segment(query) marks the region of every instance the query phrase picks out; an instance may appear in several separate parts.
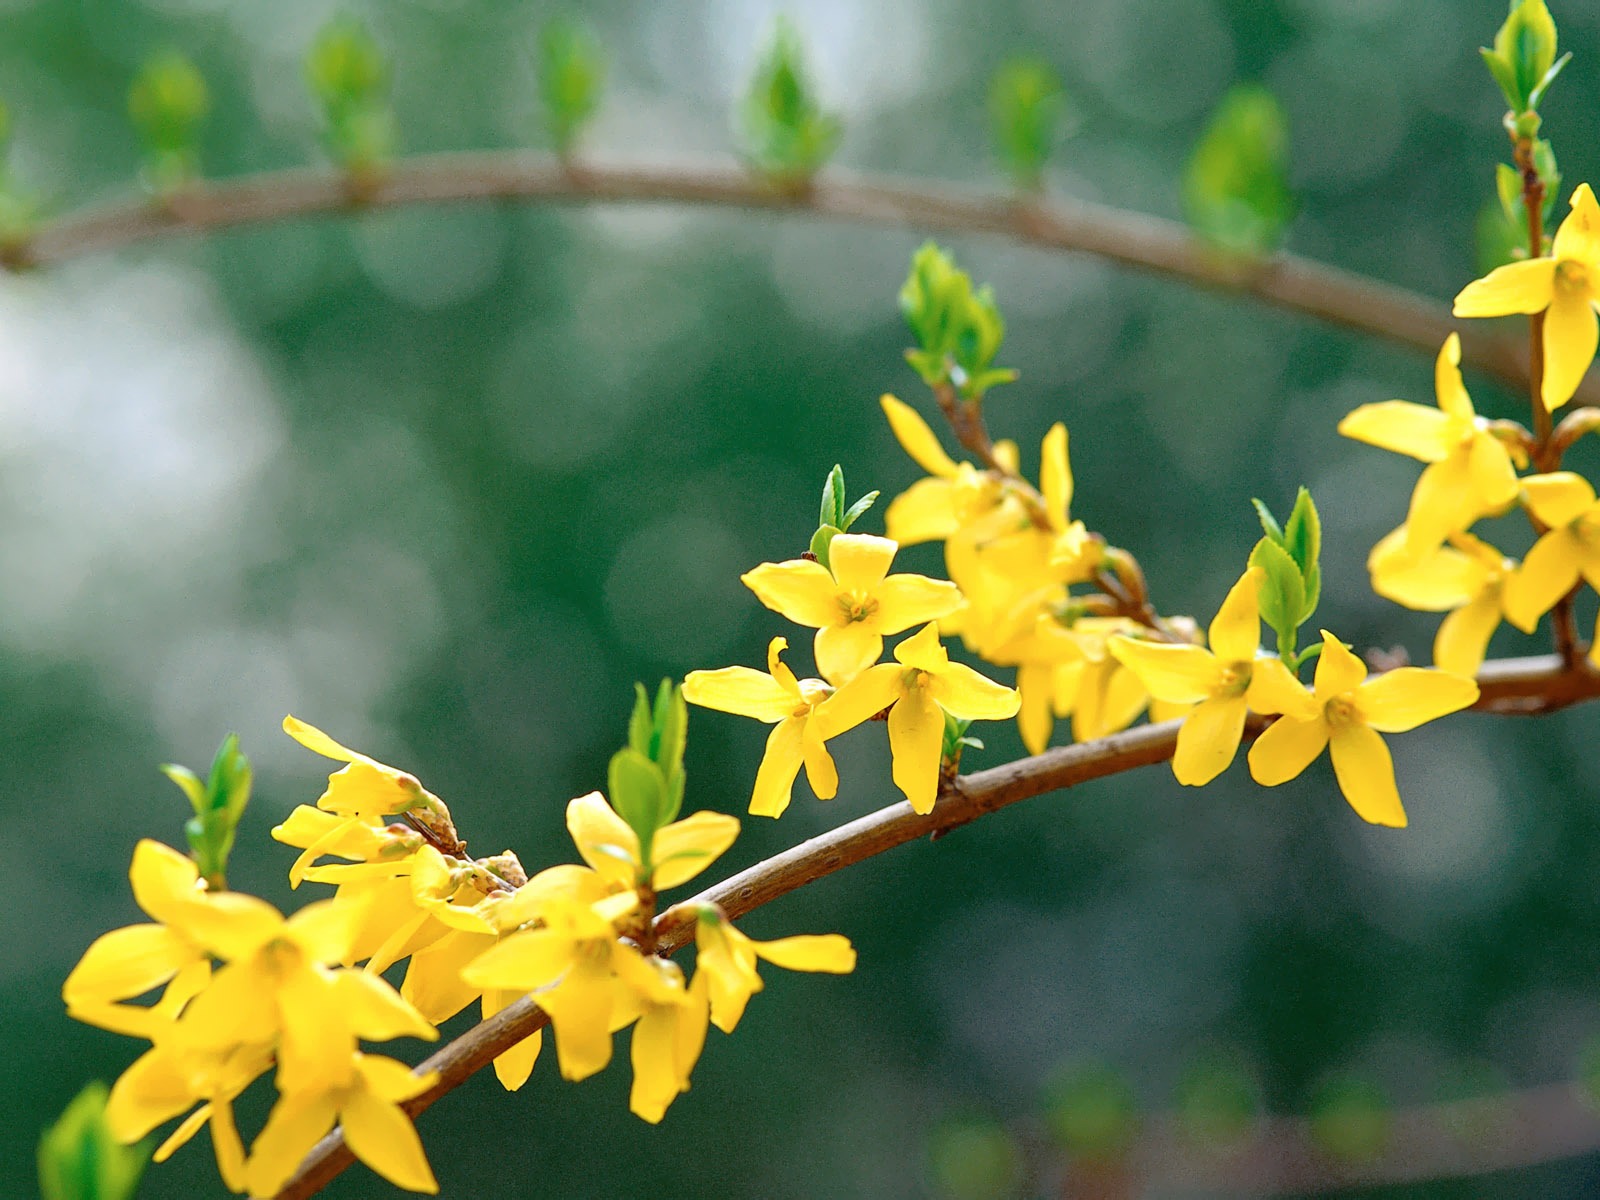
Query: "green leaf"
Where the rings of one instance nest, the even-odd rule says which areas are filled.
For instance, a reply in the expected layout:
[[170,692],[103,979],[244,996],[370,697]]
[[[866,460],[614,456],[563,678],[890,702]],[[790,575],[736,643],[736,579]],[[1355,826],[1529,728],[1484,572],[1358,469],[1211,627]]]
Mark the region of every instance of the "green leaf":
[[667,804],[666,781],[657,765],[632,745],[620,750],[613,755],[608,768],[608,793],[612,806],[638,836],[642,847],[649,847]]
[[98,1081],[88,1084],[66,1108],[59,1119],[42,1135],[38,1148],[39,1187],[43,1200],[128,1200],[133,1196],[150,1156],[149,1142],[124,1147],[112,1136],[104,1114],[110,1090]]
[[823,567],[831,569],[829,551],[832,539],[842,531],[832,525],[825,525],[818,528],[813,535],[809,544],[809,551]]
[[605,61],[598,42],[585,26],[573,21],[557,19],[547,23],[540,31],[538,50],[538,85],[550,136],[558,153],[563,156],[570,154],[578,135],[598,109],[604,87]]
[[205,80],[193,63],[177,51],[168,51],[149,59],[134,77],[128,94],[128,112],[145,148],[145,172],[147,181],[158,192],[167,192],[198,175],[198,133],[211,105]]
[[1187,221],[1198,235],[1222,249],[1250,255],[1263,255],[1277,248],[1298,206],[1288,184],[1288,137],[1286,116],[1275,97],[1260,85],[1240,84],[1227,92],[1199,141],[1184,173],[1183,205]]
[[835,464],[825,481],[820,508],[819,525],[843,528],[842,516],[844,509],[844,481],[841,465]]
[[653,712],[646,689],[642,683],[635,683],[635,703],[630,715],[628,730],[628,745],[646,757],[650,758],[650,745],[654,730]]
[[1015,1137],[996,1121],[981,1117],[945,1119],[929,1135],[929,1167],[939,1195],[954,1200],[1003,1200],[1020,1194],[1027,1176],[1026,1157]]
[[842,132],[837,118],[822,111],[805,68],[803,47],[795,29],[786,20],[779,20],[739,108],[740,151],[752,168],[781,184],[799,184],[810,178],[830,158]]
[[1553,75],[1558,47],[1557,29],[1544,0],[1522,0],[1513,3],[1509,15],[1496,34],[1493,50],[1480,51],[1512,110],[1518,114],[1537,108],[1536,91],[1540,98]]
[[392,155],[394,144],[393,116],[388,103],[389,73],[385,56],[364,26],[350,18],[339,18],[326,25],[318,35],[306,59],[306,78],[324,118],[324,142],[334,159],[350,170],[370,170]]
[[910,273],[899,292],[899,306],[920,347],[907,352],[907,359],[930,387],[953,381],[967,400],[979,400],[989,387],[1014,380],[1015,371],[991,367],[1004,339],[1005,324],[989,286],[974,290],[969,275],[957,268],[952,258],[931,241],[924,244],[913,257]]
[[1284,532],[1265,504],[1260,499],[1252,498],[1251,502],[1255,509],[1264,532],[1269,539],[1281,545],[1284,540]]
[[197,815],[203,813],[208,808],[206,787],[196,775],[187,768],[177,764],[163,764],[159,769],[170,779],[184,791]]
[[1284,547],[1268,538],[1262,538],[1256,545],[1249,558],[1249,565],[1262,568],[1264,575],[1258,594],[1261,616],[1279,635],[1280,643],[1287,642],[1292,646],[1300,615],[1305,606],[1305,590],[1299,566]]
[[1040,185],[1044,166],[1061,139],[1066,107],[1064,90],[1057,74],[1048,64],[1038,60],[1012,60],[998,71],[989,90],[991,125],[998,161],[1019,188],[1035,191]]
[[844,512],[840,529],[847,532],[857,519],[872,507],[880,495],[880,491],[874,490],[861,497]]
[[1572,58],[1572,54],[1568,52],[1560,57],[1549,69],[1529,94],[1528,103],[1528,108],[1536,111],[1550,85],[1559,75]]
[[1320,519],[1309,490],[1302,486],[1298,491],[1295,504],[1288,519],[1283,528],[1283,544],[1300,568],[1303,577],[1308,569],[1317,566],[1320,554]]

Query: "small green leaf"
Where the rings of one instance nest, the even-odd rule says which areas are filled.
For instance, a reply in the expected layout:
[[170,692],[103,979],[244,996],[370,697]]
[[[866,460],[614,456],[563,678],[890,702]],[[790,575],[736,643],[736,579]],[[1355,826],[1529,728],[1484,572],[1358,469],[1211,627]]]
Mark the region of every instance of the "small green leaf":
[[1320,554],[1320,519],[1309,490],[1302,486],[1298,491],[1295,504],[1288,519],[1283,528],[1283,544],[1300,568],[1303,576],[1309,568],[1317,565]]
[[612,806],[638,836],[642,847],[650,846],[667,803],[667,785],[661,771],[646,755],[629,745],[613,755],[608,768],[608,793]]
[[197,815],[203,813],[207,807],[207,796],[206,787],[198,777],[187,768],[177,764],[163,764],[159,769],[170,779],[184,791]]
[[1560,57],[1549,69],[1529,94],[1528,103],[1528,108],[1536,111],[1550,85],[1559,75],[1572,58],[1572,54],[1568,52]]
[[1284,540],[1284,532],[1261,499],[1253,498],[1251,502],[1255,509],[1264,532],[1270,540],[1281,545]]
[[193,63],[177,51],[168,51],[149,59],[135,76],[128,94],[128,112],[145,148],[145,172],[147,181],[156,192],[167,192],[197,176],[199,167],[198,133],[211,105],[205,80]]
[[1258,594],[1261,617],[1279,634],[1280,642],[1287,641],[1292,645],[1294,632],[1300,623],[1299,617],[1305,606],[1305,590],[1299,566],[1284,547],[1268,538],[1262,538],[1256,545],[1249,558],[1249,565],[1262,568],[1264,575]]
[[1512,4],[1509,15],[1496,34],[1493,49],[1480,51],[1514,114],[1534,110],[1557,69],[1558,32],[1544,0],[1521,0]]
[[1197,234],[1220,248],[1249,255],[1263,255],[1277,248],[1298,206],[1288,184],[1288,122],[1276,97],[1259,85],[1240,84],[1226,94],[1197,145],[1185,171],[1182,200],[1187,221]]
[[1062,137],[1065,112],[1065,94],[1057,73],[1047,64],[1038,60],[1014,60],[1004,65],[996,75],[990,89],[991,127],[999,163],[1020,189],[1035,190],[1040,186],[1044,167]]
[[605,63],[598,41],[585,27],[575,21],[556,19],[547,23],[540,32],[538,50],[538,84],[550,136],[559,155],[569,155],[581,131],[598,109],[604,87]]
[[844,509],[844,483],[842,467],[836,463],[825,481],[822,497],[819,518],[819,525],[843,528],[842,516]]
[[648,759],[650,755],[650,745],[654,730],[653,712],[646,689],[642,683],[635,683],[635,703],[631,711],[628,729],[628,745]]
[[394,126],[388,98],[389,74],[386,58],[365,27],[353,19],[343,18],[332,21],[320,31],[306,59],[307,81],[323,115],[325,145],[336,161],[351,171],[367,171],[376,168],[392,154],[394,146]]
[[1001,1200],[1018,1195],[1026,1177],[1026,1158],[1016,1139],[999,1123],[988,1118],[968,1117],[943,1120],[930,1134],[928,1149],[930,1170],[940,1195],[953,1200]]
[[803,183],[818,171],[835,150],[841,131],[837,117],[823,112],[815,95],[805,66],[803,46],[795,29],[785,19],[778,22],[739,108],[740,151],[752,168],[778,183],[788,185]]
[[832,539],[842,531],[832,525],[823,525],[816,530],[809,544],[809,551],[824,568],[831,568],[829,553]]
[[43,1200],[128,1200],[133,1196],[150,1156],[149,1142],[127,1147],[115,1141],[104,1114],[110,1090],[99,1080],[86,1086],[66,1108],[59,1119],[42,1135],[38,1148],[39,1187]]
[[930,240],[915,253],[909,274],[899,293],[899,306],[920,347],[907,352],[907,359],[930,387],[952,381],[968,401],[980,400],[989,387],[1014,380],[1016,372],[991,366],[1004,340],[1005,325],[989,286],[974,290],[969,275],[958,269],[949,255]]
[[861,515],[870,509],[879,497],[880,491],[874,490],[861,497],[844,512],[842,522],[840,527],[842,531],[847,531]]

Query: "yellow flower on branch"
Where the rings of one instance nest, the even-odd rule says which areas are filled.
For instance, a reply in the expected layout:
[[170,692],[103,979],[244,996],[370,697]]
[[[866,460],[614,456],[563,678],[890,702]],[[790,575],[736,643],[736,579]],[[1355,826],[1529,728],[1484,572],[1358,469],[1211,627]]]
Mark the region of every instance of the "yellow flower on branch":
[[1435,669],[1403,667],[1368,680],[1366,665],[1324,629],[1321,653],[1316,665],[1313,692],[1309,692],[1279,659],[1265,658],[1256,664],[1250,699],[1251,706],[1264,713],[1282,713],[1257,740],[1247,757],[1255,781],[1272,787],[1297,777],[1328,747],[1340,789],[1357,814],[1370,823],[1402,827],[1408,822],[1397,790],[1391,756],[1380,734],[1403,732],[1473,704],[1480,693],[1475,680]]
[[654,833],[648,853],[641,852],[638,835],[597,791],[570,801],[567,810],[567,828],[582,857],[613,893],[636,890],[658,892],[679,886],[698,875],[732,845],[741,828],[737,817],[703,810],[659,828]]
[[916,812],[927,813],[933,808],[937,795],[945,728],[945,713],[963,720],[1005,720],[1017,714],[1021,700],[1016,691],[993,682],[963,664],[952,662],[939,640],[936,625],[929,624],[894,648],[896,662],[874,665],[838,690],[817,712],[825,739],[855,726],[886,709],[894,780]]
[[414,810],[435,811],[444,807],[437,797],[426,791],[415,777],[343,746],[317,728],[290,715],[285,717],[283,727],[288,734],[307,748],[326,757],[345,762],[346,766],[330,775],[327,789],[317,802],[319,808],[349,817],[372,818]]
[[885,514],[886,533],[901,546],[945,539],[992,516],[998,516],[996,526],[1018,519],[1020,508],[1005,516],[999,513],[1007,491],[1000,480],[968,463],[957,463],[946,454],[933,431],[912,407],[887,393],[879,400],[895,436],[911,458],[930,476],[920,480],[891,502]]
[[717,908],[707,905],[700,909],[696,927],[696,985],[705,976],[710,1004],[710,1022],[726,1033],[733,1033],[752,995],[764,987],[757,970],[757,959],[763,959],[787,970],[843,974],[854,970],[857,955],[847,938],[837,934],[792,936],[767,942],[755,941],[733,927]]
[[774,724],[755,782],[749,808],[751,815],[779,817],[791,802],[794,781],[803,763],[811,788],[819,799],[831,799],[837,794],[838,772],[814,718],[818,707],[834,690],[819,679],[799,680],[779,658],[788,641],[779,636],[770,642],[768,653],[769,674],[741,666],[690,672],[683,682],[683,698],[690,703]]
[[1136,675],[1155,700],[1176,704],[1193,704],[1180,729],[1172,765],[1175,776],[1181,784],[1196,786],[1207,784],[1231,765],[1241,741],[1259,646],[1260,623],[1258,593],[1264,571],[1253,566],[1232,586],[1209,628],[1209,648],[1113,637],[1108,645],[1113,655]]
[[1392,531],[1375,546],[1367,561],[1375,593],[1414,610],[1448,612],[1436,634],[1433,649],[1434,665],[1458,675],[1473,676],[1482,666],[1491,636],[1505,616],[1505,586],[1517,564],[1494,547],[1467,532],[1451,533],[1449,543],[1416,558],[1405,549],[1405,529]]
[[1588,183],[1578,185],[1571,198],[1571,211],[1555,234],[1550,255],[1507,264],[1468,285],[1455,299],[1454,315],[1464,317],[1483,317],[1544,312],[1543,337],[1544,367],[1541,388],[1543,404],[1552,411],[1571,399],[1595,355],[1600,333],[1594,306],[1600,298],[1600,207]]
[[1505,585],[1505,610],[1508,620],[1526,632],[1532,632],[1539,619],[1583,579],[1600,590],[1600,503],[1590,482],[1569,471],[1528,477],[1523,480],[1523,498],[1528,510],[1547,528]]
[[1449,534],[1466,529],[1481,516],[1498,513],[1516,501],[1518,482],[1509,448],[1489,431],[1487,422],[1477,416],[1461,377],[1459,337],[1452,332],[1437,357],[1435,375],[1438,410],[1400,400],[1363,405],[1346,416],[1337,427],[1342,435],[1428,463],[1415,487],[1405,525],[1406,549],[1418,555],[1442,543]]
[[[637,1007],[630,1048],[633,1082],[630,1094],[630,1111],[652,1124],[659,1122],[676,1096],[689,1090],[691,1073],[703,1049],[709,1022],[709,1001],[705,977],[698,976],[693,987],[685,985],[682,969],[669,960],[653,956],[620,956],[614,962],[627,988],[623,1002]],[[626,1022],[613,1018],[616,1026]]]
[[962,603],[956,584],[912,574],[887,575],[898,546],[893,540],[869,535],[839,534],[828,544],[829,568],[808,559],[761,564],[741,577],[762,603],[800,625],[817,629],[813,651],[821,676],[838,687],[877,661],[882,652],[883,637],[953,613]]

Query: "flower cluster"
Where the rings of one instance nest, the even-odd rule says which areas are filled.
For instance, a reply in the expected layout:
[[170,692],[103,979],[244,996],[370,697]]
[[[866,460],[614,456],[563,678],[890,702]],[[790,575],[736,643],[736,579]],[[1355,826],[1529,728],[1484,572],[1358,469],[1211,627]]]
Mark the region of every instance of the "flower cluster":
[[[301,851],[290,881],[333,884],[334,897],[311,903],[288,918],[256,897],[210,888],[191,859],[150,840],[138,845],[130,874],[136,900],[154,922],[113,931],[92,944],[63,987],[70,1015],[153,1043],[113,1087],[107,1117],[117,1138],[132,1142],[175,1115],[190,1113],[156,1154],[163,1160],[209,1120],[221,1175],[229,1189],[270,1196],[286,1182],[316,1142],[338,1122],[352,1151],[390,1181],[417,1192],[438,1189],[403,1103],[430,1088],[435,1076],[360,1050],[361,1041],[437,1037],[437,1025],[477,1000],[485,1018],[526,996],[550,1018],[561,1075],[581,1080],[609,1064],[614,1034],[632,1025],[632,1111],[654,1123],[688,1085],[710,1024],[731,1033],[760,981],[757,958],[791,969],[843,973],[854,969],[854,950],[838,935],[794,937],[759,944],[739,933],[713,903],[691,909],[699,952],[693,979],[656,949],[656,896],[697,876],[730,846],[740,830],[736,818],[708,812],[633,827],[596,791],[568,804],[567,826],[583,862],[555,866],[527,878],[514,853],[469,859],[444,804],[411,776],[353,751],[290,716],[284,728],[306,746],[342,763],[315,806],[299,806],[273,833]],[[274,1067],[278,1101],[247,1152],[232,1118],[235,1098]],[[542,1046],[538,1032],[501,1054],[494,1066],[503,1086],[515,1090],[528,1079]],[[397,992],[380,973],[405,960],[405,975]],[[153,1004],[128,1003],[160,988]]]

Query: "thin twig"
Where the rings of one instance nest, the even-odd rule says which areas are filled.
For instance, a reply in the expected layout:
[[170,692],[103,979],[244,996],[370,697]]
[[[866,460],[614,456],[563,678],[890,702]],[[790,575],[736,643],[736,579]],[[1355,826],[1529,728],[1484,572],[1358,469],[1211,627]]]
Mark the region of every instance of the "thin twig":
[[[356,197],[343,174],[327,169],[289,169],[195,184],[161,202],[146,197],[116,201],[60,217],[3,248],[3,264],[15,268],[43,266],[176,233],[196,233],[304,216],[467,200],[702,204],[803,213],[825,218],[951,233],[990,233],[1044,249],[1086,253],[1218,291],[1244,295],[1434,355],[1455,326],[1445,306],[1388,284],[1287,253],[1256,260],[1223,253],[1200,241],[1179,223],[1081,200],[1027,198],[916,179],[872,177],[831,170],[804,189],[781,189],[728,164],[649,165],[564,164],[549,156],[515,150],[421,155],[394,163]],[[1527,349],[1510,337],[1467,329],[1461,335],[1464,361],[1520,390],[1529,380]],[[1578,396],[1600,403],[1600,384],[1588,382]]]
[[[758,863],[665,912],[655,921],[659,952],[671,954],[693,937],[696,905],[716,903],[733,919],[818,879],[922,837],[937,837],[1021,800],[1171,759],[1174,752],[1180,720],[1130,729],[1088,742],[1057,748],[956,779],[928,814],[918,815],[904,802],[894,803]],[[1567,669],[1553,656],[1488,662],[1478,677],[1482,696],[1475,708],[1489,712],[1528,713],[1551,711],[1600,695],[1600,674],[1583,663]],[[416,1116],[502,1053],[549,1022],[545,1014],[526,996],[450,1042],[416,1068],[419,1073],[438,1071],[439,1081],[404,1107]],[[275,1200],[307,1200],[354,1160],[337,1129],[316,1146]],[[1258,733],[1264,722],[1256,720],[1251,730]]]

